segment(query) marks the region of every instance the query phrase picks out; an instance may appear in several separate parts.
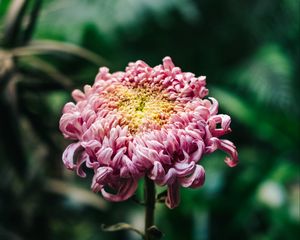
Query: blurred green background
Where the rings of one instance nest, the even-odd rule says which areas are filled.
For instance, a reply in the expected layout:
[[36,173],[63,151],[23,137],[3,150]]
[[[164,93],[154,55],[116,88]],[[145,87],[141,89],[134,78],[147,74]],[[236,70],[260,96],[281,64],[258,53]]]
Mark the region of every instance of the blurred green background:
[[[300,191],[299,158],[299,74],[299,0],[255,0],[249,1],[183,0],[0,0],[0,212],[0,240],[39,239],[93,240],[100,239],[140,239],[136,234],[124,231],[113,233],[101,232],[101,223],[112,224],[126,221],[139,228],[143,227],[143,208],[132,201],[111,204],[90,191],[91,176],[82,180],[72,172],[65,170],[61,160],[61,154],[69,142],[63,139],[58,129],[58,123],[63,105],[71,100],[70,91],[75,88],[82,88],[84,84],[92,84],[99,67],[105,65],[113,71],[123,70],[129,61],[142,59],[152,66],[159,64],[164,56],[171,56],[176,65],[197,75],[206,75],[210,95],[218,99],[220,103],[220,112],[231,115],[233,132],[228,136],[239,148],[240,164],[235,168],[228,168],[223,161],[225,155],[220,151],[204,158],[201,163],[205,167],[207,179],[204,187],[196,190],[182,189],[180,207],[170,211],[162,204],[157,204],[156,223],[165,235],[164,239],[182,240],[241,239],[258,240],[297,239],[300,235],[299,195]],[[142,196],[142,186],[138,193]]]

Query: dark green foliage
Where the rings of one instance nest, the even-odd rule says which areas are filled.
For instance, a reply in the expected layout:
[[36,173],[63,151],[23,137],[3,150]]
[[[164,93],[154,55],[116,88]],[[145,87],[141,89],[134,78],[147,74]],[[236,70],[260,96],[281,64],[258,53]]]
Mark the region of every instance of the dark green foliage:
[[[127,222],[138,228],[143,228],[143,206],[136,204],[143,196],[141,183],[134,200],[121,203],[109,203],[90,191],[91,174],[84,180],[64,169],[60,156],[68,142],[64,140],[57,127],[63,105],[70,100],[70,89],[92,83],[99,67],[106,64],[113,71],[124,69],[128,62],[141,59],[152,65],[158,65],[164,56],[169,55],[183,70],[206,76],[210,95],[219,100],[221,113],[228,113],[232,118],[232,131],[230,138],[239,148],[240,164],[235,168],[228,168],[223,162],[224,155],[220,152],[204,157],[201,162],[206,170],[206,183],[202,189],[181,189],[181,204],[177,209],[169,210],[162,204],[157,204],[156,224],[164,235],[162,239],[182,240],[237,239],[261,240],[296,239],[300,236],[299,188],[299,89],[299,18],[299,0],[236,1],[196,0],[39,0],[18,1],[0,0],[0,214],[0,239],[71,239],[78,240],[115,239],[140,239],[138,234],[125,231],[110,233],[101,231],[101,224],[110,225],[120,222]],[[13,11],[8,11],[13,4],[17,4]],[[158,193],[165,191],[159,188]]]

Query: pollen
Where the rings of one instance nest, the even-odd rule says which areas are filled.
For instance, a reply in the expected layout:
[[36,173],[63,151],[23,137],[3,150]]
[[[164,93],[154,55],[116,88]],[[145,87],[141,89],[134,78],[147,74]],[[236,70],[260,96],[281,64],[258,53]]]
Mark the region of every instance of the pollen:
[[131,88],[123,86],[116,87],[112,93],[111,91],[109,98],[114,100],[117,110],[121,117],[119,122],[123,125],[127,125],[130,131],[133,133],[144,131],[147,131],[147,129],[159,129],[165,124],[166,124],[171,114],[175,112],[174,108],[176,104],[168,98],[166,94],[158,90],[150,88],[142,87],[135,88]]

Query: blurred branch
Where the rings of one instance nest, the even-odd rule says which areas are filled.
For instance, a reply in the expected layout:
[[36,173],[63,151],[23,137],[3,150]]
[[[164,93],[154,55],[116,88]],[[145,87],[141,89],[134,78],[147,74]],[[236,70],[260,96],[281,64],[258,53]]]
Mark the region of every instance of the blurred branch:
[[[31,69],[28,71],[33,72],[35,68],[38,71],[43,73],[43,75],[49,76],[53,81],[58,83],[60,85],[65,89],[71,89],[73,85],[72,80],[70,79],[59,71],[57,69],[47,62],[39,58],[34,57],[30,57],[29,61],[26,61],[26,64],[30,65]],[[43,78],[42,75],[41,78]]]
[[5,240],[21,240],[24,238],[22,238],[15,233],[3,228],[4,227],[0,227],[0,239]]
[[4,35],[3,44],[4,45],[9,47],[17,45],[18,40],[18,36],[20,33],[20,31],[22,20],[24,16],[26,8],[28,5],[29,1],[27,0],[13,0],[5,20],[5,31]]
[[22,140],[22,136],[20,128],[20,120],[17,109],[17,99],[16,88],[17,76],[9,78],[9,83],[1,90],[0,95],[0,107],[1,111],[0,124],[0,134],[3,139],[5,139],[2,144],[3,144],[8,157],[8,161],[13,165],[19,177],[23,178],[26,176],[27,168],[27,161]]
[[56,151],[60,148],[59,147],[57,143],[53,138],[51,134],[48,133],[52,130],[47,127],[45,127],[45,122],[40,120],[40,117],[39,117],[31,111],[29,110],[27,102],[23,99],[22,98],[19,104],[22,111],[31,124],[38,137],[43,141],[50,147],[54,150]]
[[[37,92],[37,91],[42,94],[51,92],[56,91],[64,90],[66,88],[59,83],[53,80],[51,76],[46,76],[42,73],[37,72],[33,71],[30,69],[21,69],[19,68],[18,70],[20,74],[24,75],[25,80],[24,78],[19,84],[19,89],[22,89],[22,91]],[[44,80],[48,81],[46,82],[40,80],[42,80],[42,76],[44,76]]]
[[56,41],[48,40],[38,40],[40,41],[35,41],[31,42],[28,46],[15,48],[12,51],[13,56],[17,57],[31,55],[37,55],[50,53],[57,52],[66,53],[77,56],[81,58],[85,59],[97,65],[98,66],[103,65],[107,65],[108,63],[105,59],[98,55],[88,50],[73,44],[69,43],[65,43]]
[[0,49],[0,95],[4,90],[6,85],[9,81],[13,75],[14,65],[11,54],[7,51],[4,51]]
[[97,195],[87,190],[78,187],[67,183],[60,180],[50,179],[46,181],[46,190],[53,193],[58,194],[73,200],[79,203],[83,204],[99,209],[103,211],[107,208],[107,205],[105,201]]
[[34,30],[36,23],[37,23],[38,15],[42,5],[42,0],[35,0],[34,3],[34,5],[29,16],[28,16],[26,20],[29,20],[25,22],[28,24],[25,26],[25,29],[22,36],[21,42],[24,44],[26,44],[30,39]]

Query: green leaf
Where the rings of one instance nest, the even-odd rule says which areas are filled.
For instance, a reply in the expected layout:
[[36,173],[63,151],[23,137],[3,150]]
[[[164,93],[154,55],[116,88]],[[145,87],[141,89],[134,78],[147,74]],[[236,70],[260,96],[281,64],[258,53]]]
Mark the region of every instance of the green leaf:
[[148,30],[142,27],[149,19],[154,19],[158,24],[163,25],[168,24],[171,13],[175,10],[179,12],[183,19],[189,22],[197,20],[199,14],[195,3],[190,0],[178,0],[168,1],[154,0],[150,1],[130,0],[116,0],[112,1],[100,0],[95,1],[73,0],[66,0],[64,1],[55,0],[45,3],[37,29],[36,38],[53,38],[70,41],[78,44],[82,38],[84,30],[87,24],[94,25],[101,33],[105,34],[108,41],[113,42],[119,40],[120,30],[129,35],[132,33],[138,34]]
[[152,226],[147,229],[148,235],[149,235],[151,240],[157,240],[162,238],[163,237],[163,233],[154,225]]
[[[233,119],[237,119],[251,129],[255,136],[272,143],[280,149],[289,146],[293,145],[293,141],[287,133],[282,131],[275,126],[274,122],[270,122],[269,116],[268,112],[262,112],[260,111],[250,104],[244,99],[233,93],[223,89],[212,87],[211,90],[211,95],[215,97],[219,100],[221,107],[225,109],[227,113],[232,116]],[[280,139],[280,141],[274,141],[274,139]]]
[[124,230],[130,230],[135,232],[143,237],[144,235],[143,233],[129,224],[125,223],[117,223],[117,224],[106,226],[108,225],[102,224],[101,227],[103,231],[112,232]]
[[288,111],[295,109],[294,103],[293,88],[292,82],[293,78],[293,65],[289,56],[276,44],[267,44],[259,49],[250,59],[237,69],[233,75],[232,79],[236,85],[243,89],[245,89],[248,94],[250,99],[259,103],[289,112]]

